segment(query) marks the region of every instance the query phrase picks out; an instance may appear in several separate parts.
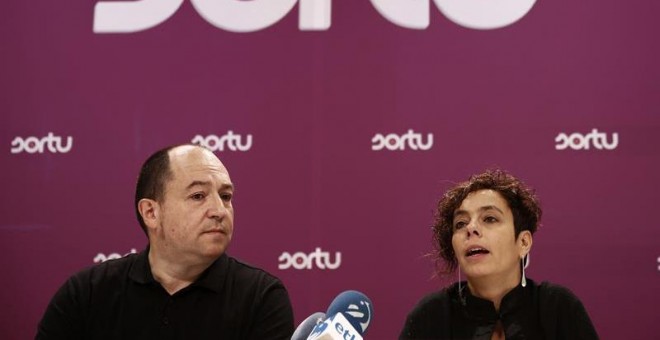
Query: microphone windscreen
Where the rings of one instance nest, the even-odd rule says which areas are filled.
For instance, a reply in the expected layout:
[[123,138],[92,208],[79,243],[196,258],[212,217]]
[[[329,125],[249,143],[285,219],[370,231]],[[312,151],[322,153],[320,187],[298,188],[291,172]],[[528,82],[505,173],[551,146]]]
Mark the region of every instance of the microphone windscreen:
[[322,312],[317,312],[304,319],[299,325],[293,334],[290,340],[303,340],[307,339],[313,328],[318,324],[324,321],[326,314]]
[[349,290],[341,293],[335,298],[328,308],[326,315],[328,316],[332,316],[338,313],[342,313],[355,329],[362,335],[364,335],[370,323],[373,316],[373,306],[371,300],[361,292],[353,290]]

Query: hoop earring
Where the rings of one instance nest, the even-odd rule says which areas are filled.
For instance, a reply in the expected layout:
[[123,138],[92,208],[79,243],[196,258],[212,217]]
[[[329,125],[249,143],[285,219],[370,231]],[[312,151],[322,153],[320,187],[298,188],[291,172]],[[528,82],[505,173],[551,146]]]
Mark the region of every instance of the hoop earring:
[[526,277],[525,274],[525,268],[528,266],[529,262],[529,254],[526,254],[521,260],[521,283],[522,287],[526,287],[527,283]]
[[462,289],[461,284],[462,286],[461,282],[461,278],[460,265],[457,270],[458,274],[458,287],[459,293],[460,293]]
[[457,270],[458,272],[458,292],[459,298],[463,306],[464,305],[465,307],[466,303],[466,300],[463,291],[464,287],[462,286],[461,277],[461,272],[460,267],[459,265]]

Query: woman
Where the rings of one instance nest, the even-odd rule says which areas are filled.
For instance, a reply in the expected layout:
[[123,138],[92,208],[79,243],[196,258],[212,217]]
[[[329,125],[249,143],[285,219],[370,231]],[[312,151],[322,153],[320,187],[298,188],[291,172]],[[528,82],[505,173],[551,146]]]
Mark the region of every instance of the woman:
[[[538,227],[542,211],[532,191],[516,178],[501,170],[492,170],[475,176],[451,189],[440,200],[433,230],[439,259],[445,261],[447,274],[458,270],[459,282],[423,298],[408,316],[399,339],[599,339],[597,334],[581,302],[566,288],[545,282],[539,284],[525,277],[525,269],[533,241],[532,236]],[[461,281],[462,274],[468,281]]]

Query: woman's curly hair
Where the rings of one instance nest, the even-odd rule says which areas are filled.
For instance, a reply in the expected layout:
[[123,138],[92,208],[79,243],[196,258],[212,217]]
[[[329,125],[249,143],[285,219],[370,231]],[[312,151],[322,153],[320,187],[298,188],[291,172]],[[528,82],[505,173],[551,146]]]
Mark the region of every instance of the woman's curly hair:
[[444,262],[444,270],[440,271],[446,274],[455,271],[458,265],[452,244],[454,211],[458,209],[468,194],[481,190],[490,189],[498,192],[507,202],[512,212],[514,220],[515,235],[516,239],[520,233],[525,230],[535,233],[539,226],[542,212],[539,202],[533,190],[512,175],[500,169],[488,170],[483,173],[471,176],[468,181],[463,182],[448,190],[438,202],[433,229],[434,246],[436,247],[436,259],[437,263]]

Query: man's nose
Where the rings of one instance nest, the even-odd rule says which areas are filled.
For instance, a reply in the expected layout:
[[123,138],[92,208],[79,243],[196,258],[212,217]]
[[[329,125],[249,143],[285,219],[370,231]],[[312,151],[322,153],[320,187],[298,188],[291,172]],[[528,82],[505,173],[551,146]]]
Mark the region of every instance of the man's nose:
[[221,196],[217,194],[213,196],[209,204],[208,212],[209,218],[222,219],[225,215],[227,211],[227,207],[225,205],[225,201],[220,197]]

